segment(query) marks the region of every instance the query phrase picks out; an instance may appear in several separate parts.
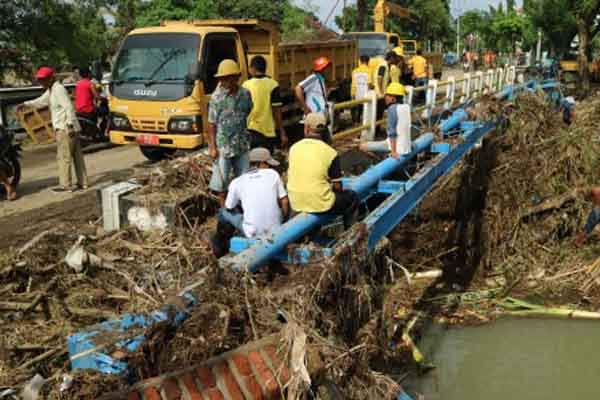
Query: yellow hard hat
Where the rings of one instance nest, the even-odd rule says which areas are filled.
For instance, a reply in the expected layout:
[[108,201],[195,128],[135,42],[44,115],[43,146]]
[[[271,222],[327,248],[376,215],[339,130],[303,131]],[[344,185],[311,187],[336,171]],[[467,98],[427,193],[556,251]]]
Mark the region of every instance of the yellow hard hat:
[[389,95],[398,96],[404,96],[405,94],[405,89],[403,85],[397,82],[393,82],[388,85],[386,89],[385,94]]
[[219,64],[217,72],[213,77],[218,78],[235,75],[240,75],[241,71],[236,61],[229,59],[225,59]]

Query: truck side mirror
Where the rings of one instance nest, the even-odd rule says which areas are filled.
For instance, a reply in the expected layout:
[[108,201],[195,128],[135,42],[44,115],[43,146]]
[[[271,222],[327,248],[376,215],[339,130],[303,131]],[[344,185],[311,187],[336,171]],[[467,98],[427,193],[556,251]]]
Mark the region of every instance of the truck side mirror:
[[188,68],[188,72],[186,78],[190,81],[195,81],[200,79],[201,77],[201,65],[197,60],[190,64]]

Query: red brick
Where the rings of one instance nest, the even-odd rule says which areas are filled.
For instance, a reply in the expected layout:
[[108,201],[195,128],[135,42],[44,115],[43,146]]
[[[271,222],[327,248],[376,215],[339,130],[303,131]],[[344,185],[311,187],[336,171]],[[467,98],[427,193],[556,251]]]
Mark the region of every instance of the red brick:
[[244,400],[244,396],[232,372],[226,363],[222,362],[216,366],[216,372],[218,376],[222,379],[230,395],[232,400]]
[[127,400],[141,400],[141,397],[137,391],[128,393]]
[[244,380],[244,385],[246,389],[250,395],[252,400],[263,400],[264,398],[262,389],[260,385],[253,375],[246,377]]
[[248,376],[253,374],[253,372],[251,368],[250,363],[246,357],[240,354],[237,354],[230,358],[233,362],[238,372],[243,376]]
[[149,387],[144,390],[144,396],[146,400],[162,400],[162,399],[158,391],[153,387]]
[[284,364],[277,353],[277,349],[272,345],[266,345],[263,349],[271,360],[276,372],[279,376],[280,381],[285,385],[290,381],[291,375],[287,365]]
[[275,396],[279,393],[279,386],[272,372],[268,366],[257,351],[252,351],[248,353],[248,358],[253,365],[257,373],[258,377],[263,383],[267,391],[267,398]]
[[191,374],[187,373],[181,377],[181,379],[190,396],[191,400],[205,400],[205,398],[200,392],[194,378]]
[[200,381],[205,388],[208,389],[212,388],[216,386],[216,382],[213,373],[208,368],[204,367],[200,367],[196,369],[196,373],[200,380]]
[[180,389],[176,381],[172,379],[167,379],[163,381],[162,386],[165,392],[167,400],[179,400],[182,398],[182,394]]
[[216,388],[208,390],[202,392],[204,396],[208,398],[210,400],[225,400],[225,399],[221,392]]

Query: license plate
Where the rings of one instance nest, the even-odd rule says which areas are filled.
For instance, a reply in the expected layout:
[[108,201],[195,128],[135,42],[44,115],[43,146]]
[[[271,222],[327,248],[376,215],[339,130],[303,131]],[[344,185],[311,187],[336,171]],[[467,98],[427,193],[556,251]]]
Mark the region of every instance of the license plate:
[[143,145],[159,145],[159,138],[157,135],[139,134],[136,139],[138,144]]

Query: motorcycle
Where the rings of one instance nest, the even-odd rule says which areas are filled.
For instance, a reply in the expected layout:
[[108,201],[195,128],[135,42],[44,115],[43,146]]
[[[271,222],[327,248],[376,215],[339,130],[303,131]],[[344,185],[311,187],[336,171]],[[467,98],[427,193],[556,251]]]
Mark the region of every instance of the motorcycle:
[[0,170],[8,179],[8,183],[12,186],[13,190],[16,190],[21,178],[21,172],[20,157],[21,147],[19,143],[15,143],[14,138],[14,133],[6,130],[3,126],[0,125]]
[[[78,113],[77,118],[82,130],[81,133],[81,137],[85,140],[96,143],[101,142],[105,142],[109,140],[108,133],[109,113],[108,100],[106,96],[101,96],[96,112],[96,115],[94,116],[88,114]],[[102,91],[101,85],[98,85],[97,90]]]

